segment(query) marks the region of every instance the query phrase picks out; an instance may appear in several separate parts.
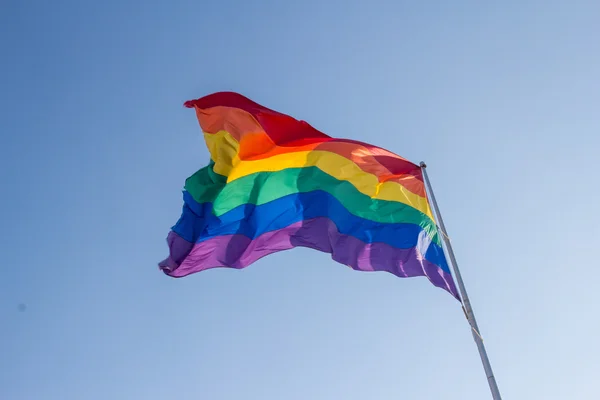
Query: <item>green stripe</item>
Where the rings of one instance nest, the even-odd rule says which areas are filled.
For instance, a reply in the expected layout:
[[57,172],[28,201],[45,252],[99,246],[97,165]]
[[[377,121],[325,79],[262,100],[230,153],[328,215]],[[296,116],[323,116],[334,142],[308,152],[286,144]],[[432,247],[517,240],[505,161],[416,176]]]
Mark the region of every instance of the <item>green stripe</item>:
[[237,207],[247,203],[261,205],[291,194],[321,190],[327,192],[336,198],[351,213],[359,217],[382,223],[411,223],[421,226],[432,238],[435,243],[440,244],[435,224],[426,214],[404,203],[377,199],[373,199],[357,190],[350,182],[336,179],[316,167],[292,168],[274,172],[261,172],[245,176],[227,184],[225,177],[214,172],[212,161],[210,165],[200,170],[186,180],[185,188],[198,203],[213,202],[213,211],[216,216],[220,216]]

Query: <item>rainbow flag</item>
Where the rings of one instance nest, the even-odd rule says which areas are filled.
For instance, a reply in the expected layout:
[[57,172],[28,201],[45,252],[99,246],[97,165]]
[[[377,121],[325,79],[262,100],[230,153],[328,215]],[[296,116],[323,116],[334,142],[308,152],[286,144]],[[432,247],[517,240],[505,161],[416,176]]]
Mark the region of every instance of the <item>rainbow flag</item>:
[[459,298],[441,244],[440,238],[427,197],[420,167],[389,151],[357,141],[331,138],[304,122],[262,106],[239,94],[222,92],[184,103],[186,107],[195,109],[211,158],[209,165],[187,178],[183,194],[184,205],[181,217],[168,235],[169,257],[158,264],[168,276],[179,277],[216,267],[244,268],[268,254],[297,247],[306,247],[329,253],[334,260],[360,271],[387,271],[399,277],[426,276],[432,283]]

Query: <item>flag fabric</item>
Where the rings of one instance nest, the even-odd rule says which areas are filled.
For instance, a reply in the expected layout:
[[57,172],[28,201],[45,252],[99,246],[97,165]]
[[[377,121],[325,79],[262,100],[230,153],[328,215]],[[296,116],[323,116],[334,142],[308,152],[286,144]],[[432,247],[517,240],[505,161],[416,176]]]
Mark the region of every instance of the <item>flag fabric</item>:
[[333,260],[360,271],[386,271],[400,277],[426,276],[433,285],[445,289],[458,299],[457,291],[446,260],[426,192],[421,167],[387,150],[357,141],[331,138],[303,121],[262,106],[237,93],[219,92],[185,103],[186,107],[195,109],[211,158],[208,165],[187,178],[183,192],[184,205],[181,216],[167,237],[169,256],[158,265],[168,276],[179,277],[216,267],[244,268],[269,254],[298,247],[312,248],[330,254]]

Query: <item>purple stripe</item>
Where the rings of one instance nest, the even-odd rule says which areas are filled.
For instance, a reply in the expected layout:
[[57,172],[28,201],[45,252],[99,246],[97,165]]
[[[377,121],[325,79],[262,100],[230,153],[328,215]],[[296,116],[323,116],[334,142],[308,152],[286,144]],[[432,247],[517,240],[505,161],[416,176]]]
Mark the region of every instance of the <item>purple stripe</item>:
[[445,289],[458,299],[459,297],[451,275],[425,259],[416,248],[404,249],[395,248],[383,243],[365,243],[352,236],[340,234],[333,222],[326,218],[317,218],[298,222],[282,229],[265,233],[253,240],[243,235],[230,235],[220,236],[195,244],[187,241],[171,230],[167,239],[171,255],[158,265],[169,276],[180,277],[216,267],[244,268],[267,255],[296,247],[307,247],[331,254],[334,260],[359,271],[386,271],[400,277],[426,276],[435,286]]

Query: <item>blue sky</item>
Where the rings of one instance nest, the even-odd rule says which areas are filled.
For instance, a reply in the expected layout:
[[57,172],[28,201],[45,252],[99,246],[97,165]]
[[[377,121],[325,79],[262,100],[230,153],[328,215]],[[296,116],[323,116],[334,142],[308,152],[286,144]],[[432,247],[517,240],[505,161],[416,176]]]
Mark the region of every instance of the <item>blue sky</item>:
[[300,249],[273,255],[242,271],[218,269],[175,280],[162,275],[155,266],[167,253],[165,236],[180,214],[184,179],[209,161],[193,111],[182,108],[183,101],[221,90],[236,90],[267,106],[306,120],[329,135],[368,141],[415,161],[425,160],[450,233],[501,390],[506,399],[591,399],[597,396],[600,325],[597,286],[600,275],[594,256],[600,237],[597,182],[600,117],[599,4],[591,1],[429,2],[334,2],[188,1],[150,2],[4,0],[0,5],[0,129],[3,240],[0,288],[0,398],[9,400],[132,399],[417,399],[476,400],[490,398],[485,377],[459,302],[423,278],[400,279],[386,273],[359,273],[334,263],[326,254]]

